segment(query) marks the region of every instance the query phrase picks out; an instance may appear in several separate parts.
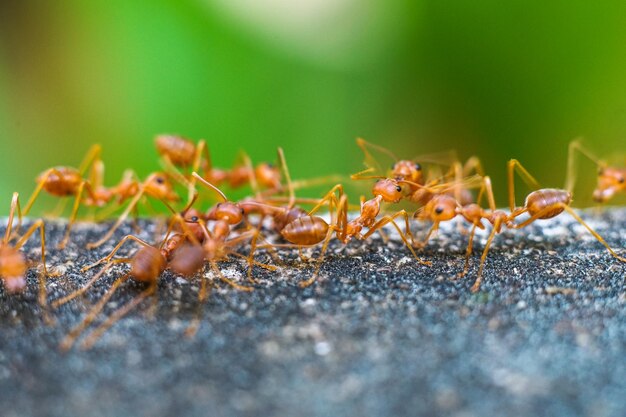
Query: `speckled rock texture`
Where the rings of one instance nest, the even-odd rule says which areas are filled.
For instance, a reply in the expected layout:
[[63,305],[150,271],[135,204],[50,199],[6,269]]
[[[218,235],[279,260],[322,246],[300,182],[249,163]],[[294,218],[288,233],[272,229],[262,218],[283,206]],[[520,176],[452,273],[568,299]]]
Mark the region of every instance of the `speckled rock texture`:
[[[107,331],[91,350],[74,349],[61,354],[57,344],[128,266],[118,265],[84,296],[50,312],[56,323],[47,326],[37,300],[37,270],[31,269],[26,293],[12,296],[0,288],[0,408],[2,416],[170,416],[174,415],[223,416],[535,416],[626,416],[626,265],[613,258],[586,230],[565,215],[519,231],[506,231],[497,237],[487,262],[481,293],[470,293],[486,236],[479,235],[468,278],[454,279],[463,266],[467,238],[454,223],[444,229],[419,255],[433,262],[431,268],[417,264],[397,238],[385,243],[376,235],[369,243],[332,244],[317,283],[303,290],[296,283],[310,276],[313,265],[300,260],[296,251],[279,252],[284,264],[274,273],[255,267],[256,290],[250,293],[238,291],[216,281],[207,303],[198,307],[198,278],[189,281],[166,272],[159,283],[157,302],[146,301]],[[63,275],[48,282],[49,301],[66,294],[87,281],[94,272],[80,273],[80,267],[108,253],[115,241],[95,251],[84,250],[85,244],[101,235],[108,225],[79,224],[68,247],[63,253],[53,249],[63,233],[63,224],[48,224],[48,264]],[[584,218],[622,254],[626,253],[626,210],[620,209],[584,212]],[[130,282],[122,286],[96,321],[101,323],[113,310],[142,292],[142,285]],[[219,264],[226,275],[245,283],[245,262],[235,260]],[[158,222],[141,221],[141,237],[154,242],[160,237]],[[203,320],[196,336],[188,340],[183,333],[199,310]],[[36,237],[24,249],[33,262],[40,256]],[[116,241],[133,230],[128,224],[116,234]],[[130,243],[119,255],[130,255],[137,247]],[[263,253],[257,260],[270,261]]]

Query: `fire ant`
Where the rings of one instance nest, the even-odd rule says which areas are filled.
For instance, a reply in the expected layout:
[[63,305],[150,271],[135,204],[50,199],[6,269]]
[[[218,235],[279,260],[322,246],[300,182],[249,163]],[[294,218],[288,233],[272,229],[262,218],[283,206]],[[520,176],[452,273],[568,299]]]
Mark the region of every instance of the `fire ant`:
[[187,185],[190,196],[195,188],[196,179],[192,177],[188,181],[185,176],[178,171],[177,167],[184,168],[190,168],[192,172],[200,172],[202,178],[213,184],[220,185],[226,182],[232,188],[238,188],[249,183],[255,190],[258,185],[265,188],[276,190],[281,187],[279,170],[270,163],[262,163],[254,167],[246,153],[242,153],[243,164],[236,166],[230,170],[222,170],[212,166],[211,158],[205,140],[200,140],[197,145],[190,140],[178,135],[158,135],[155,139],[155,145],[169,171],[173,172],[174,177],[180,182]]
[[568,162],[568,184],[566,184],[566,189],[573,190],[575,179],[575,151],[577,151],[590,160],[598,167],[597,186],[593,193],[593,200],[599,203],[605,203],[614,197],[617,193],[626,191],[626,167],[621,168],[617,167],[608,166],[607,163],[597,158],[590,152],[582,146],[581,141],[578,139],[569,143]]
[[40,192],[43,190],[56,197],[65,197],[74,196],[75,198],[72,211],[64,238],[58,245],[58,249],[63,249],[66,245],[69,239],[71,228],[75,220],[82,198],[83,192],[87,192],[90,198],[82,203],[95,206],[99,206],[108,202],[110,198],[109,193],[104,193],[99,189],[97,193],[92,186],[89,180],[83,179],[83,175],[87,169],[91,166],[94,161],[98,161],[101,150],[100,145],[93,145],[80,165],[78,169],[70,167],[64,166],[52,168],[45,171],[36,178],[37,186],[28,201],[23,212],[23,216],[27,216],[30,211]]
[[510,222],[509,214],[496,209],[495,201],[489,176],[474,176],[463,180],[462,189],[476,188],[477,180],[480,180],[480,191],[477,201],[480,201],[483,194],[487,195],[489,210],[485,210],[477,203],[465,204],[447,191],[454,189],[458,184],[442,184],[429,190],[433,197],[422,207],[415,212],[414,218],[421,220],[428,220],[433,223],[423,242],[419,242],[418,246],[425,246],[434,233],[438,230],[439,224],[444,221],[449,221],[458,216],[462,216],[467,221],[472,224],[465,259],[464,269],[457,277],[462,277],[466,275],[469,269],[469,259],[472,253],[474,236],[477,228],[484,230],[486,226],[481,222],[485,220],[491,224],[492,228],[482,253],[476,281],[472,287],[472,292],[476,292],[479,288],[486,259],[491,245],[495,235],[501,232],[503,226]]
[[[413,160],[401,160],[394,153],[383,147],[368,142],[358,137],[357,144],[365,155],[365,164],[368,168],[350,176],[353,180],[390,178],[396,180],[403,188],[402,200],[406,200],[412,203],[424,206],[435,195],[430,191],[437,185],[449,183],[454,180],[455,187],[447,188],[446,193],[452,195],[462,204],[469,204],[474,201],[469,189],[462,187],[463,179],[474,173],[478,176],[485,176],[481,162],[477,157],[471,157],[463,164],[458,161],[453,151],[441,154],[429,155],[422,156]],[[387,174],[383,174],[379,164],[369,151],[368,148],[375,150],[390,157],[394,160]],[[426,174],[422,165],[417,160],[434,165],[448,168],[446,172],[442,173],[437,169],[430,169]]]
[[[189,241],[197,244],[196,235],[183,215],[175,214],[167,233],[160,246],[156,247],[133,235],[128,235],[123,238],[108,255],[94,263],[83,268],[83,272],[104,263],[104,267],[81,288],[62,298],[56,300],[51,303],[52,307],[56,308],[83,294],[108,271],[111,266],[118,263],[130,263],[130,271],[115,280],[111,287],[90,311],[80,324],[73,328],[60,344],[62,350],[70,349],[78,337],[93,321],[102,310],[108,301],[125,281],[132,279],[141,283],[146,283],[148,287],[132,300],[117,310],[90,335],[83,343],[83,347],[90,348],[104,332],[117,321],[148,297],[156,293],[159,278],[171,262],[174,255]],[[131,240],[141,245],[131,258],[112,259],[123,245]],[[185,232],[171,234],[174,224],[179,224]],[[206,297],[206,291],[204,285],[198,296],[202,299]]]
[[[24,256],[19,250],[28,240],[36,230],[39,230],[41,245],[41,257],[43,273],[39,278],[39,303],[45,310],[47,303],[45,280],[49,275],[46,265],[45,238],[45,227],[44,223],[41,219],[34,222],[19,240],[12,247],[10,244],[14,219],[17,210],[18,217],[21,218],[21,212],[19,200],[19,193],[13,193],[7,225],[4,237],[0,244],[0,277],[4,282],[5,290],[9,293],[14,293],[23,292],[26,287],[26,283],[25,274],[28,268]],[[50,321],[47,315],[46,310],[46,320]]]
[[[176,256],[172,263],[172,270],[177,271],[186,271],[194,268],[187,267],[188,262],[201,266],[203,262],[191,261],[195,258],[208,261],[212,269],[219,277],[223,281],[237,289],[245,291],[251,291],[252,287],[242,286],[224,277],[217,266],[217,262],[224,259],[229,255],[239,256],[247,259],[249,264],[248,273],[248,279],[253,282],[251,275],[253,265],[263,266],[270,270],[276,270],[273,266],[258,263],[252,258],[256,248],[256,243],[260,236],[260,231],[256,228],[242,232],[237,237],[228,239],[233,228],[244,221],[245,210],[240,204],[229,201],[225,194],[218,188],[203,178],[197,173],[193,171],[192,176],[201,184],[214,191],[222,201],[216,205],[203,216],[194,216],[200,223],[200,229],[196,229],[196,233],[202,232],[202,239],[198,239],[201,246],[196,245],[196,249],[186,249],[185,255]],[[249,238],[251,245],[250,253],[248,257],[232,251],[232,247]],[[212,221],[212,230],[208,230],[206,222]]]
[[[619,256],[600,235],[591,228],[570,206],[572,199],[572,191],[561,189],[541,189],[538,183],[532,175],[516,160],[512,159],[508,164],[509,205],[511,212],[509,218],[510,222],[507,226],[514,229],[520,229],[529,225],[537,220],[548,219],[555,217],[565,211],[569,213],[577,222],[583,226],[603,245],[604,245],[611,255],[621,262],[626,262],[626,258]],[[514,174],[515,170],[526,183],[536,190],[527,195],[523,207],[516,207],[515,203],[514,180]],[[520,223],[515,223],[512,221],[524,213],[528,213],[530,217]],[[567,180],[567,184],[573,184],[572,180]]]
[[[58,245],[58,249],[64,249],[69,240],[72,227],[76,220],[78,210],[81,205],[92,207],[100,207],[108,203],[117,195],[119,205],[129,198],[134,197],[126,211],[121,215],[117,222],[104,238],[94,244],[89,244],[87,248],[96,248],[108,240],[119,226],[135,208],[140,198],[145,194],[163,201],[176,201],[180,198],[174,193],[173,188],[166,175],[161,173],[154,173],[148,176],[142,184],[133,178],[134,173],[130,170],[125,173],[120,183],[114,187],[106,188],[103,184],[104,166],[100,158],[101,149],[100,145],[93,145],[89,151],[78,169],[70,167],[57,167],[49,169],[40,174],[37,179],[37,186],[29,199],[23,212],[23,216],[27,216],[34,203],[42,190],[58,197],[74,196],[74,203],[64,237]],[[91,167],[89,180],[83,178],[84,172]],[[87,197],[82,197],[86,191]]]

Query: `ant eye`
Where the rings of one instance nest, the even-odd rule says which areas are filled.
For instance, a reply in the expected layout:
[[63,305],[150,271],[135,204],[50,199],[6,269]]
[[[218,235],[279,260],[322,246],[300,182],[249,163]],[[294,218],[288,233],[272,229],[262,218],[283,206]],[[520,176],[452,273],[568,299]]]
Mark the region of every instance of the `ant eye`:
[[397,192],[401,192],[402,190],[401,186],[397,185],[399,186],[396,186],[396,188]]
[[218,203],[217,203],[216,207],[219,207],[224,203],[220,202]]
[[198,217],[197,216],[193,216],[191,219],[192,222],[196,222],[198,221]]
[[243,216],[245,213],[244,209],[242,208],[240,208],[240,211]]
[[390,169],[393,170],[394,170],[396,165],[394,162],[392,165],[391,163]]
[[156,177],[155,180],[158,184],[162,184],[166,181],[161,177]]
[[444,210],[443,207],[439,207],[441,206],[437,207],[436,206],[435,212],[436,214],[440,214],[443,213]]
[[619,183],[622,184],[625,182],[625,178],[623,177],[619,177],[618,180]]
[[421,165],[419,163],[415,163],[415,168],[417,171],[421,170]]

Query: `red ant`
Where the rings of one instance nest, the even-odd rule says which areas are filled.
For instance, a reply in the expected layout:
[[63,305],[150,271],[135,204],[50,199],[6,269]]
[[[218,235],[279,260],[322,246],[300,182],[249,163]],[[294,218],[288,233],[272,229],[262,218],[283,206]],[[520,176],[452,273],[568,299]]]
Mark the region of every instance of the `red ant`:
[[[176,214],[171,222],[166,237],[158,248],[133,235],[128,235],[123,238],[108,255],[95,263],[83,268],[83,272],[105,262],[105,267],[87,282],[84,286],[68,295],[52,302],[52,306],[56,308],[85,293],[115,263],[130,263],[130,271],[115,280],[111,287],[87,315],[82,322],[71,330],[60,345],[62,350],[68,350],[84,330],[91,324],[120,286],[131,277],[135,281],[148,284],[148,288],[142,292],[131,301],[117,310],[90,335],[82,345],[86,348],[90,348],[108,328],[148,297],[155,294],[159,278],[171,262],[173,255],[179,251],[188,240],[197,244],[196,234],[183,216]],[[128,241],[133,241],[142,246],[131,258],[125,258],[113,259],[118,250]],[[170,235],[172,229],[175,224],[180,224],[185,232]],[[201,300],[206,297],[205,285],[199,294]]]
[[[154,173],[148,176],[142,184],[134,179],[132,171],[127,171],[122,180],[117,186],[107,188],[102,185],[104,166],[100,158],[101,149],[100,145],[93,145],[78,169],[67,167],[57,167],[49,169],[40,174],[37,179],[37,185],[23,212],[24,217],[28,214],[39,194],[43,190],[55,196],[60,197],[75,196],[74,203],[63,240],[58,245],[59,249],[63,249],[69,240],[72,227],[75,222],[79,207],[82,205],[94,207],[100,207],[110,202],[114,196],[118,197],[119,205],[129,198],[134,197],[126,211],[122,214],[111,230],[98,242],[88,245],[88,248],[96,248],[108,240],[119,226],[136,207],[137,203],[144,194],[164,201],[176,201],[180,198],[174,193],[173,188],[166,175],[161,173]],[[83,174],[91,166],[90,179],[84,179]],[[87,198],[83,199],[83,192],[87,192]]]
[[[603,244],[612,256],[622,262],[626,262],[626,258],[619,256],[598,233],[591,228],[570,206],[572,199],[572,194],[571,190],[558,189],[541,189],[538,183],[532,175],[516,160],[512,159],[508,164],[509,205],[511,210],[509,228],[519,229],[529,225],[537,220],[548,219],[555,217],[565,211],[569,213],[574,219],[588,230],[599,242]],[[515,207],[514,174],[515,170],[535,191],[529,193],[525,200],[524,206],[520,207]],[[520,223],[513,223],[513,220],[525,213],[529,213],[530,217]],[[570,179],[566,183],[573,184]]]
[[63,249],[67,244],[71,230],[72,224],[74,223],[78,209],[81,203],[82,196],[84,191],[88,192],[89,198],[88,202],[83,202],[90,205],[99,206],[108,202],[110,198],[109,193],[96,192],[88,180],[83,179],[83,174],[95,160],[99,160],[101,149],[100,145],[94,145],[90,149],[78,169],[64,166],[48,169],[38,176],[36,180],[37,186],[24,208],[23,215],[27,216],[39,194],[42,189],[52,195],[59,197],[75,196],[73,209],[69,221],[64,238],[58,245],[59,249]]
[[188,179],[178,171],[177,167],[190,168],[194,172],[200,172],[202,178],[213,184],[219,186],[224,183],[228,183],[231,188],[238,188],[249,183],[255,190],[258,185],[265,188],[276,190],[281,187],[279,170],[270,163],[262,163],[254,167],[246,154],[242,153],[243,164],[235,167],[230,170],[222,170],[212,166],[211,158],[205,140],[200,140],[197,145],[190,140],[177,135],[158,135],[155,140],[157,150],[161,155],[168,170],[174,173],[176,179],[180,182],[187,185],[191,196],[195,187],[195,178]]
[[477,228],[485,230],[483,219],[493,225],[482,254],[476,281],[472,288],[472,292],[476,292],[479,288],[485,262],[492,242],[496,234],[501,232],[502,226],[508,224],[510,219],[508,214],[496,209],[490,177],[473,176],[464,180],[461,189],[475,188],[477,179],[480,179],[481,189],[477,200],[481,201],[482,194],[486,192],[490,210],[485,210],[477,203],[464,204],[448,192],[460,184],[441,184],[428,190],[433,196],[424,206],[415,212],[414,217],[420,220],[430,220],[433,224],[422,243],[418,246],[425,246],[434,233],[438,230],[439,224],[444,221],[449,221],[460,215],[472,224],[466,254],[464,270],[457,276],[461,277],[467,274],[469,267],[469,259],[472,253],[474,236]]
[[[276,270],[272,266],[259,263],[253,260],[253,255],[256,249],[256,243],[260,235],[259,229],[255,229],[242,232],[239,236],[229,239],[232,229],[244,220],[245,210],[240,204],[229,201],[222,191],[195,172],[191,174],[197,181],[217,193],[222,201],[215,206],[204,216],[193,216],[199,219],[201,228],[193,233],[202,233],[202,239],[198,239],[202,245],[202,251],[195,249],[189,249],[186,253],[187,258],[191,260],[195,250],[195,257],[208,261],[211,267],[221,280],[240,290],[249,291],[253,288],[239,285],[223,276],[217,265],[218,261],[225,259],[229,255],[240,256],[248,259],[249,264],[248,275],[249,280],[253,281],[251,274],[253,265],[263,266],[271,270]],[[230,248],[249,238],[251,242],[250,255],[246,257],[235,252]],[[187,270],[190,268],[185,265],[186,261],[182,255],[172,261],[172,270]],[[209,221],[213,222],[211,231],[205,224]],[[198,261],[191,264],[200,264]]]
[[[401,160],[394,153],[387,149],[358,138],[357,143],[365,155],[365,164],[368,168],[351,176],[352,180],[393,178],[403,185],[407,185],[409,189],[403,190],[403,199],[424,206],[434,195],[428,191],[434,186],[454,180],[456,185],[447,191],[448,194],[453,194],[459,202],[466,205],[474,201],[470,191],[461,187],[463,178],[469,177],[474,172],[480,176],[484,175],[481,161],[476,157],[471,157],[463,164],[459,163],[453,151],[442,154],[425,155],[413,160]],[[390,157],[393,161],[389,173],[383,174],[379,164],[369,151],[368,148],[375,150]],[[434,175],[438,170],[430,169],[426,176],[422,164],[417,160],[443,167],[450,167],[444,175]]]

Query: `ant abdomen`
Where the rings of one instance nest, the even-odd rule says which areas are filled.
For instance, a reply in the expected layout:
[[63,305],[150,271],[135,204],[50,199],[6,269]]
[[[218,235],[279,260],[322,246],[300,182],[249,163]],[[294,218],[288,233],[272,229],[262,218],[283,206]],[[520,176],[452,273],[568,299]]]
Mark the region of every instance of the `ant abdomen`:
[[282,229],[281,234],[285,239],[291,243],[299,245],[313,245],[323,241],[327,235],[329,227],[328,223],[320,217],[316,216],[304,216],[297,219],[288,224]]
[[172,260],[169,265],[171,270],[181,275],[188,277],[192,276],[202,269],[203,265],[204,265],[205,255],[203,248],[198,245],[190,245],[188,244],[181,247],[176,251]]
[[296,206],[275,215],[273,219],[276,230],[281,230],[285,228],[289,224],[299,218],[305,217],[308,215],[306,210],[305,210],[300,207]]
[[160,250],[150,246],[144,246],[136,252],[131,261],[131,266],[130,275],[138,281],[145,282],[154,282],[161,274],[165,269],[167,262]]
[[[540,189],[529,194],[526,199],[525,206],[529,214],[533,216],[541,212],[542,214],[537,218],[542,219],[547,219],[555,217],[564,211],[563,205],[569,205],[572,200],[572,194],[566,190],[558,189]],[[548,207],[553,207],[553,209],[549,211]]]
[[163,155],[167,155],[173,164],[180,166],[184,166],[191,165],[193,162],[196,150],[195,144],[191,141],[180,136],[164,134],[166,135],[158,135],[155,139],[156,148],[159,154]]

